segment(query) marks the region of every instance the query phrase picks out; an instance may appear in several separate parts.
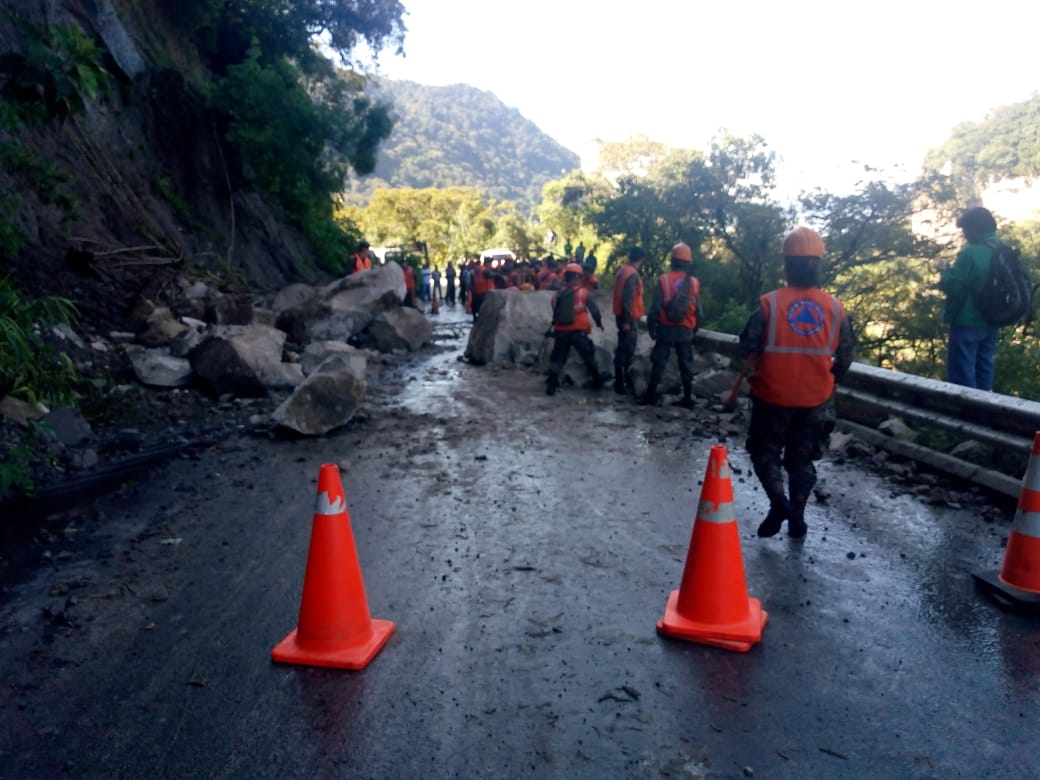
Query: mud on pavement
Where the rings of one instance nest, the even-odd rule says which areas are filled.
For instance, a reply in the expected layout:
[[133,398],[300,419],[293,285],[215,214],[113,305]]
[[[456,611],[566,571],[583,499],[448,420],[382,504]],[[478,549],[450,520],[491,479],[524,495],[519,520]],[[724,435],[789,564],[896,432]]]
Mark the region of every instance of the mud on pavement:
[[[547,399],[542,376],[526,370],[470,366],[457,360],[465,334],[461,330],[421,356],[386,370],[358,419],[323,439],[288,440],[247,431],[171,461],[118,491],[55,515],[32,543],[33,566],[3,584],[0,639],[0,777],[936,777],[1035,777],[1034,725],[1040,712],[1040,629],[1034,620],[998,609],[973,589],[969,570],[999,565],[1008,519],[970,491],[942,505],[930,504],[859,462],[824,461],[805,543],[753,536],[767,505],[743,452],[743,436],[711,412],[637,406],[610,393],[567,388]],[[297,623],[319,467],[325,462],[339,465],[371,614],[397,624],[388,642],[367,668],[353,672],[272,664],[269,652]],[[679,586],[707,457],[713,443],[727,446],[749,595],[760,599],[770,618],[759,643],[743,654],[660,637],[654,632],[669,593]]]

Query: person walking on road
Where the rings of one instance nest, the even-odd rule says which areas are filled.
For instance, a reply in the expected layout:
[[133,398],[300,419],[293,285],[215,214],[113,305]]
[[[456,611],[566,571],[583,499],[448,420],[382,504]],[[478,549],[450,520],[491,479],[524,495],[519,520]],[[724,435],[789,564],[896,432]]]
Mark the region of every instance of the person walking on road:
[[682,399],[677,403],[686,408],[693,408],[692,388],[693,372],[693,344],[698,326],[700,281],[689,273],[692,257],[691,248],[681,241],[673,247],[670,254],[671,271],[662,275],[655,286],[647,321],[649,334],[655,343],[651,353],[651,372],[646,392],[640,402],[645,405],[657,404],[658,396],[657,390],[673,348],[676,354],[683,392]]
[[615,316],[618,336],[617,346],[614,354],[615,392],[621,395],[626,395],[626,387],[630,385],[628,374],[637,346],[639,322],[644,315],[644,291],[640,270],[647,253],[640,247],[632,247],[629,252],[628,262],[616,272],[614,282],[613,312]]
[[[785,236],[782,245],[786,286],[764,294],[740,334],[741,351],[755,364],[749,384],[753,403],[746,446],[756,474],[771,504],[767,514],[757,530],[759,538],[777,535],[786,518],[791,539],[806,537],[805,505],[816,482],[815,460],[820,459],[826,438],[834,424],[829,403],[837,382],[843,378],[853,360],[855,340],[851,323],[840,300],[818,288],[819,268],[826,249],[821,236],[807,227],[797,227]],[[782,468],[788,472],[789,496],[785,492]]]
[[546,395],[554,395],[559,385],[559,378],[572,347],[577,351],[592,379],[592,389],[601,389],[605,379],[600,373],[595,360],[595,348],[589,336],[593,321],[599,329],[603,330],[601,314],[597,305],[588,292],[582,285],[583,268],[571,262],[564,269],[564,287],[552,296],[551,302],[553,314],[552,329],[555,343],[551,352],[546,391]]
[[446,301],[449,306],[454,306],[456,301],[456,279],[457,273],[453,263],[449,261],[446,268],[445,273],[447,289],[446,290]]
[[995,246],[999,246],[995,220],[991,212],[979,206],[963,211],[956,223],[968,243],[958,254],[952,267],[940,262],[940,289],[947,295],[943,319],[949,326],[947,357],[947,380],[954,384],[988,391],[992,389],[994,374],[994,359],[1000,330],[986,322],[976,304],[973,293],[981,289],[988,276]]

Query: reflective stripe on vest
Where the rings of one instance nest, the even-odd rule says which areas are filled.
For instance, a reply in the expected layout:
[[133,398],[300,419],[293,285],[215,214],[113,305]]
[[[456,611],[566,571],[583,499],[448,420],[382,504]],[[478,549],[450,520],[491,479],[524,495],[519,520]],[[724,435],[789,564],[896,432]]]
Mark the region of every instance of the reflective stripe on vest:
[[554,326],[556,330],[563,331],[580,331],[591,332],[591,322],[587,310],[587,304],[589,292],[585,287],[574,288],[574,319],[573,323],[567,325],[556,322],[555,317],[555,310],[557,299],[555,294],[553,298],[554,320]]
[[826,402],[834,390],[833,359],[839,343],[843,307],[838,299],[816,288],[785,287],[762,296],[760,304],[765,322],[765,337],[762,352],[751,381],[751,389],[754,396],[767,403],[790,408],[810,408]]
[[[831,329],[825,345],[816,347],[779,346],[778,341],[778,329],[781,319],[779,315],[779,289],[768,294],[770,309],[769,325],[764,351],[778,353],[814,355],[833,355],[837,348],[839,338],[841,313],[841,305],[836,297],[830,296],[833,317],[829,325]],[[820,305],[808,297],[803,300],[795,301],[792,305],[792,309],[797,306]],[[812,323],[820,327],[828,326],[826,322]],[[789,316],[787,323],[793,330],[794,326]],[[797,314],[794,319],[798,319]]]
[[645,314],[643,298],[643,284],[638,271],[634,266],[627,264],[619,269],[615,278],[615,284],[613,306],[613,312],[616,317],[623,314],[623,303],[624,291],[632,277],[636,276],[636,288],[633,295],[630,315],[632,319],[637,320]]
[[[659,281],[662,297],[662,304],[658,314],[658,320],[661,324],[674,327],[679,326],[691,329],[697,328],[697,305],[699,297],[699,281],[695,277],[689,276],[683,271],[674,271],[662,276]],[[670,302],[674,298],[681,283],[685,278],[689,278],[690,288],[690,305],[683,320],[677,322],[670,319],[666,313]]]

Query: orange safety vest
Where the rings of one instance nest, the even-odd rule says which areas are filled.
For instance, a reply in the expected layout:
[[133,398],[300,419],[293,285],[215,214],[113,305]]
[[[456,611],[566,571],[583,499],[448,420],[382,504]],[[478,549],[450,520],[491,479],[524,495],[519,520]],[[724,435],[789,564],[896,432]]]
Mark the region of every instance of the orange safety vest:
[[372,266],[370,258],[367,253],[362,254],[360,253],[353,254],[354,265],[353,272],[371,269]]
[[645,313],[643,300],[644,296],[643,282],[637,269],[629,264],[625,264],[618,271],[615,277],[613,312],[616,317],[623,314],[622,307],[623,291],[634,274],[637,278],[637,284],[631,307],[631,317],[635,320],[640,319]]
[[761,296],[760,306],[766,331],[765,343],[750,383],[752,393],[765,402],[783,407],[806,408],[815,407],[827,401],[834,391],[835,379],[831,370],[840,335],[840,327],[844,314],[843,304],[835,297],[817,288],[784,287]]
[[489,272],[482,267],[478,267],[474,272],[473,279],[473,291],[474,295],[483,295],[495,288],[495,281]]
[[[662,325],[692,329],[697,328],[697,309],[699,297],[699,279],[688,275],[685,271],[673,271],[661,276],[659,282],[662,295],[662,304],[658,314],[658,320]],[[669,319],[666,312],[669,304],[676,294],[680,284],[686,278],[690,279],[690,304],[683,319],[677,322]]]
[[574,288],[574,322],[566,325],[556,322],[555,314],[558,292],[552,296],[552,307],[554,315],[554,329],[560,331],[583,331],[591,334],[592,326],[587,307],[589,292],[585,287]]

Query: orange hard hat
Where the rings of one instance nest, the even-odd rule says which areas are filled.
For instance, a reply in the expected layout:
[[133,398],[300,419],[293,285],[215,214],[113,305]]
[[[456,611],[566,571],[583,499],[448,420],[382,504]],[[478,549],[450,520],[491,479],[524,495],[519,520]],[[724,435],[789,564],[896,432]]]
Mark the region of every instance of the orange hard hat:
[[822,257],[825,253],[824,243],[819,234],[807,227],[797,227],[787,233],[783,240],[781,254],[787,256]]
[[581,266],[576,263],[570,263],[565,266],[564,271],[565,274],[574,273],[574,274],[583,275],[583,270]]
[[687,262],[692,261],[692,255],[691,248],[686,243],[680,242],[673,246],[671,253],[671,259]]

